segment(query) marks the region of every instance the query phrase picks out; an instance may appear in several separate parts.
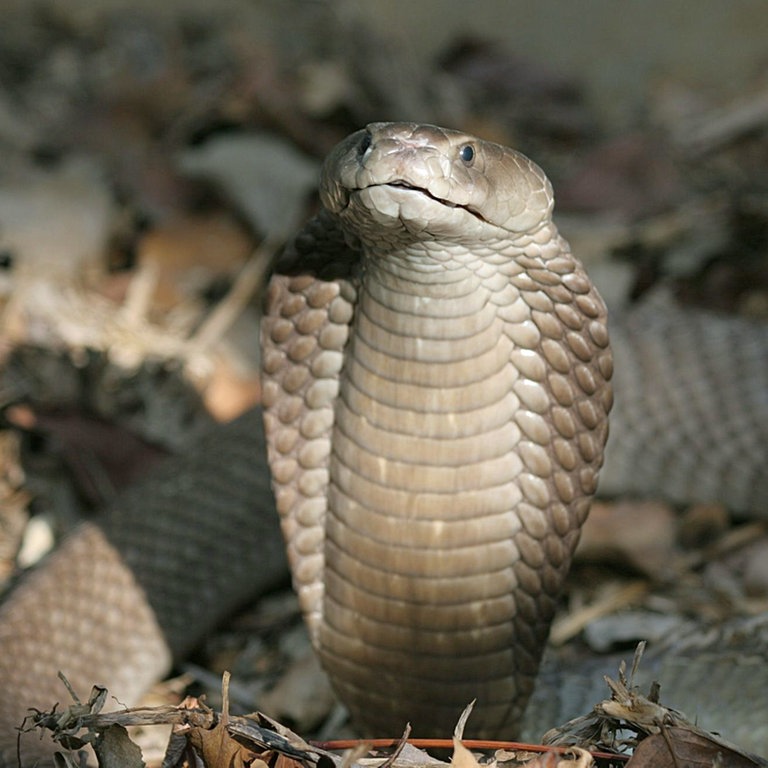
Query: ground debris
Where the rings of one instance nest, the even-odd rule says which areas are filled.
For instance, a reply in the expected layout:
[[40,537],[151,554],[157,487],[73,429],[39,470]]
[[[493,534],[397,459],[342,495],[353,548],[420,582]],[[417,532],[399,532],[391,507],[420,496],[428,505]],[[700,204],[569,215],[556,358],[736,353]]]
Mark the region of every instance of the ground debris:
[[[251,765],[260,768],[435,768],[511,768],[522,765],[532,768],[589,768],[596,758],[609,759],[612,755],[589,752],[576,746],[550,747],[496,741],[464,740],[463,732],[474,703],[468,705],[459,720],[452,739],[410,739],[410,724],[399,740],[384,739],[310,743],[288,728],[260,712],[233,716],[229,711],[229,673],[225,673],[222,682],[222,712],[217,712],[198,699],[190,696],[178,705],[128,708],[115,712],[103,713],[109,692],[102,686],[94,686],[87,701],[81,701],[64,676],[59,674],[75,703],[60,710],[56,705],[50,712],[36,711],[26,719],[23,730],[47,729],[61,749],[56,754],[57,765],[73,768],[83,764],[84,751],[92,748],[98,768],[144,768],[146,764],[139,747],[133,740],[129,728],[168,725],[173,727],[160,768],[244,768]],[[453,752],[449,762],[430,755],[429,749]]]
[[[524,764],[530,768],[579,768],[626,765],[630,768],[671,768],[690,767],[767,768],[768,762],[690,723],[684,714],[660,704],[658,684],[654,683],[646,697],[632,684],[644,649],[641,644],[636,652],[629,677],[623,662],[616,680],[605,676],[612,697],[597,704],[591,713],[546,733],[541,746],[504,742],[464,741],[463,732],[474,703],[467,707],[458,722],[452,739],[410,740],[410,725],[399,740],[382,740],[311,743],[264,714],[231,715],[229,711],[229,673],[224,673],[222,685],[222,712],[216,712],[200,700],[189,696],[179,705],[125,709],[111,713],[102,713],[109,692],[101,686],[94,686],[87,701],[82,702],[62,675],[74,703],[64,709],[31,714],[27,731],[36,728],[48,729],[62,749],[58,756],[59,764],[73,768],[80,763],[79,751],[92,746],[99,768],[141,768],[145,766],[139,747],[130,739],[129,726],[172,725],[173,729],[161,768],[247,768],[404,768],[444,766],[455,768],[510,768]],[[450,764],[432,756],[425,749],[452,749]],[[342,756],[330,751],[346,749]]]
[[49,712],[37,711],[28,718],[24,730],[37,728],[51,731],[53,740],[63,748],[59,756],[64,765],[79,765],[75,754],[89,745],[93,747],[100,768],[111,766],[143,766],[139,748],[131,741],[126,728],[132,726],[173,725],[173,731],[163,764],[164,768],[180,768],[193,765],[218,768],[252,765],[257,758],[265,763],[277,754],[304,768],[330,766],[330,756],[307,743],[293,732],[260,713],[241,716],[230,716],[228,702],[229,675],[225,673],[222,686],[223,710],[219,714],[196,698],[189,697],[177,706],[137,707],[109,713],[102,712],[108,693],[104,687],[95,685],[87,702],[81,701],[64,677],[60,675],[75,702],[61,711],[55,707]]
[[546,733],[542,742],[552,745],[578,745],[586,748],[633,755],[626,766],[633,768],[678,768],[682,766],[727,766],[735,768],[761,766],[768,766],[768,761],[747,752],[721,738],[698,727],[687,719],[685,715],[660,703],[660,685],[654,681],[647,696],[640,693],[633,682],[646,645],[640,642],[636,650],[631,671],[628,679],[624,662],[620,665],[618,681],[606,676],[605,680],[611,691],[611,698],[598,703],[590,714],[577,718]]

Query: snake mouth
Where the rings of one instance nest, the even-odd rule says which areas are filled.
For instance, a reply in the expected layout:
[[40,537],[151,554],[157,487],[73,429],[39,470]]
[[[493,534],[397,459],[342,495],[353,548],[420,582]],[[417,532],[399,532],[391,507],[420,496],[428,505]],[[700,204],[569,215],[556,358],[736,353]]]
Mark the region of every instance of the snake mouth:
[[412,184],[403,180],[396,180],[377,184],[371,184],[365,187],[352,189],[351,192],[360,192],[366,189],[371,189],[375,187],[388,187],[410,191],[419,193],[432,200],[448,208],[462,209],[466,211],[474,217],[485,223],[489,223],[487,219],[474,208],[466,204],[457,203],[438,196],[432,193],[429,189]]

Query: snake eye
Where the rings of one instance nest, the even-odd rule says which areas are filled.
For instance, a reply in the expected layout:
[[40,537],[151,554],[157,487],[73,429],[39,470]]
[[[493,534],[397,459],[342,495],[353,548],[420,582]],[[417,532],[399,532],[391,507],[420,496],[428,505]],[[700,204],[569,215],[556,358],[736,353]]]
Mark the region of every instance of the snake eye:
[[459,156],[462,161],[465,165],[469,166],[473,163],[475,156],[475,152],[474,148],[470,143],[461,147],[459,151]]

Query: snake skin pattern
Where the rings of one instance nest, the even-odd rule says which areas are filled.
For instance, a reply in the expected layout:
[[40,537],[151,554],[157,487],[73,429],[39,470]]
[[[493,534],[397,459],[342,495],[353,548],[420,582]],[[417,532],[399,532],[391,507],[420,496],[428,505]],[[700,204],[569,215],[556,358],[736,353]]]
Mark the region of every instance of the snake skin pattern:
[[765,322],[681,308],[663,293],[644,302],[641,306],[611,322],[612,345],[615,361],[615,405],[611,418],[611,434],[599,488],[602,494],[650,495],[680,503],[717,501],[740,513],[768,517],[768,364],[768,326]]
[[[48,710],[58,701],[63,708],[73,703],[57,675],[60,669],[84,701],[94,683],[105,685],[116,699],[110,706],[133,703],[151,684],[169,672],[172,659],[183,658],[224,618],[252,598],[286,582],[285,551],[274,511],[264,457],[261,411],[253,411],[203,437],[189,455],[174,460],[128,491],[97,523],[86,523],[72,533],[44,565],[29,574],[0,608],[0,679],[5,696],[0,697],[0,765],[16,765],[16,730],[32,706]],[[24,765],[50,758],[52,743],[35,732],[25,734],[22,741]]]
[[478,699],[469,732],[495,736],[518,722],[531,691],[557,598],[595,488],[606,439],[612,365],[603,303],[551,221],[552,192],[544,173],[520,153],[455,132],[429,126],[374,123],[341,143],[325,161],[320,191],[324,209],[289,248],[270,283],[263,329],[265,423],[274,485],[295,582],[313,641],[336,689],[357,722],[370,731],[388,732],[410,718],[416,735],[447,733],[468,701]]

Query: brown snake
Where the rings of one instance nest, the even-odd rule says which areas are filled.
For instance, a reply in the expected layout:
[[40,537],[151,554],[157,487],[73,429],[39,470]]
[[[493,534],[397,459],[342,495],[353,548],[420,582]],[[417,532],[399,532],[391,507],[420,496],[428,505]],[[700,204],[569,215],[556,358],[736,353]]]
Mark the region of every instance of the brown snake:
[[556,600],[594,490],[606,440],[612,368],[604,304],[551,221],[552,189],[541,170],[518,152],[429,125],[372,124],[340,144],[325,161],[320,190],[324,209],[288,250],[271,281],[263,327],[264,406],[270,465],[296,588],[313,641],[338,692],[360,724],[380,732],[412,719],[417,733],[444,733],[470,699],[477,699],[472,732],[495,735],[518,721],[532,687]]
[[[273,482],[294,579],[314,644],[341,697],[362,727],[393,735],[410,719],[417,734],[448,733],[468,700],[479,699],[468,732],[510,736],[530,693],[556,599],[597,481],[607,429],[611,366],[603,303],[552,222],[552,190],[540,169],[517,152],[452,131],[411,124],[374,124],[343,141],[325,162],[321,186],[323,209],[288,246],[272,278],[264,324],[265,414]],[[0,729],[6,756],[25,706],[45,707],[64,697],[55,675],[61,668],[82,694],[96,681],[106,684],[120,701],[129,701],[236,606],[274,584],[285,572],[264,481],[259,415],[251,414],[214,434],[189,457],[123,498],[100,528],[88,524],[0,607],[0,678],[14,695],[0,699]],[[744,460],[739,504],[761,503],[763,490]],[[624,465],[636,455],[625,446],[613,475],[615,490],[627,486]],[[765,335],[748,361],[765,382]],[[642,351],[631,327],[619,336]],[[684,496],[674,473],[672,495]],[[696,486],[694,469],[685,483]],[[639,442],[638,454],[653,453]]]

